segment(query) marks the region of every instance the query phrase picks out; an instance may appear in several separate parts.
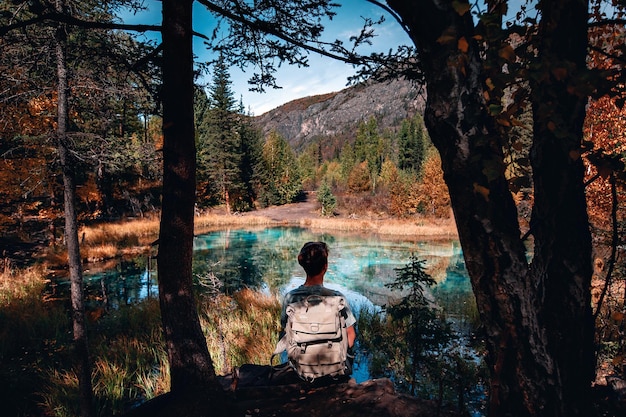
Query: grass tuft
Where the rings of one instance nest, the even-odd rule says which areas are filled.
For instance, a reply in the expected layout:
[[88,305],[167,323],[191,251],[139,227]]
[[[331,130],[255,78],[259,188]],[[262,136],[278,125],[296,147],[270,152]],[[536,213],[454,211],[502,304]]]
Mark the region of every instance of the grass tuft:
[[276,297],[247,289],[235,293],[232,297],[221,296],[216,300],[204,300],[200,302],[201,322],[216,372],[224,374],[245,363],[256,364],[268,364],[278,339],[279,328],[280,302]]

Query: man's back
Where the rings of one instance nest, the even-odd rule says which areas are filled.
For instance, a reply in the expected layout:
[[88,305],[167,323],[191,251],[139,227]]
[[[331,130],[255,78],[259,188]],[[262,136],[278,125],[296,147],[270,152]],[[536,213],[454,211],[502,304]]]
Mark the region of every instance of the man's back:
[[[341,292],[327,288],[322,285],[301,285],[286,294],[283,301],[283,308],[281,314],[281,325],[284,330],[287,320],[286,307],[290,304],[303,300],[312,295],[325,296],[337,296],[345,298]],[[346,308],[344,312],[344,317],[346,320],[346,326],[348,327],[352,326],[357,322],[352,312],[348,303],[345,303]]]
[[348,307],[344,297],[340,295],[310,295],[298,294],[286,306],[285,336],[279,341],[275,353],[286,351],[291,365],[303,379],[310,381],[326,376],[335,377],[351,374],[351,364],[348,360],[348,341],[345,315]]
[[323,242],[306,242],[298,255],[298,262],[306,273],[305,284],[285,294],[281,316],[281,325],[286,335],[278,342],[274,355],[286,350],[291,364],[303,379],[313,380],[321,375],[350,375],[352,362],[348,360],[348,349],[353,346],[356,335],[355,326],[356,320],[347,302],[341,293],[323,286],[324,276],[328,268],[328,246]]

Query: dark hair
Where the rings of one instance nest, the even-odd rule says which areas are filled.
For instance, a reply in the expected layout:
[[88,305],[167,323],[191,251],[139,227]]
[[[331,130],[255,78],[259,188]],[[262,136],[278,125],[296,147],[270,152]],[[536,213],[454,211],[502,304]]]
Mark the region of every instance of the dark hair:
[[298,256],[298,261],[305,271],[308,276],[314,276],[320,273],[327,264],[328,254],[328,248],[325,242],[306,242],[302,248]]

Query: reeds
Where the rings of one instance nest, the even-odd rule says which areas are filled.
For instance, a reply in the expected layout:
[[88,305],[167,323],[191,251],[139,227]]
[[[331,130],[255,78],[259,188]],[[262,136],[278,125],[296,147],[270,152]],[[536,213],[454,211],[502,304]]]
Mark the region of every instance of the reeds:
[[[127,255],[134,255],[148,251],[152,243],[157,240],[159,232],[159,220],[157,216],[119,222],[100,224],[80,227],[79,238],[81,250],[81,257],[88,262],[98,262]],[[239,227],[256,226],[266,226],[279,223],[265,217],[246,214],[231,215],[209,213],[200,215],[195,218],[195,233],[203,233],[227,226]],[[48,250],[47,259],[52,264],[61,264],[67,262],[67,256],[62,248],[55,247]]]
[[[41,415],[60,416],[78,416],[78,379],[72,369],[73,357],[70,316],[64,303],[43,300],[42,294],[45,284],[44,269],[29,269],[24,271],[15,270],[0,275],[0,356],[4,365],[0,370],[0,390],[15,400],[3,403],[3,409],[8,415],[23,416]],[[139,304],[106,312],[96,321],[88,324],[90,355],[93,359],[92,380],[97,413],[102,416],[121,413],[134,405],[169,391],[169,367],[162,334],[158,300],[148,299]],[[277,297],[247,289],[230,296],[222,294],[198,301],[203,329],[217,373],[230,373],[233,367],[247,363],[268,364],[277,339],[280,305]],[[29,403],[24,402],[25,395],[31,398]]]
[[[344,218],[310,217],[299,219],[279,221],[250,213],[226,214],[214,212],[207,212],[194,217],[195,233],[200,234],[228,227],[251,227],[294,226],[323,231],[361,232],[412,239],[436,238],[454,238],[458,235],[452,219],[441,219],[415,218],[411,219],[379,218],[362,218],[352,217]],[[81,257],[88,262],[97,262],[128,255],[135,255],[148,251],[152,243],[157,240],[159,232],[159,218],[155,216],[140,219],[82,227],[78,234],[81,244]],[[67,262],[67,255],[58,247],[49,249],[47,259],[52,264],[62,264]]]
[[119,247],[127,247],[154,240],[158,234],[159,226],[159,219],[156,217],[147,217],[128,221],[99,224],[95,226],[83,226],[79,232],[79,238],[82,245],[91,246],[96,246],[104,244],[109,244],[113,242]]
[[228,215],[224,214],[207,213],[199,215],[194,219],[196,233],[203,233],[211,230],[217,227],[228,226],[244,227],[247,226],[264,226],[277,225],[279,223],[269,218],[262,216],[258,216],[251,213],[235,214]]
[[5,415],[25,416],[36,415],[38,398],[37,393],[41,391],[45,382],[42,369],[58,361],[58,357],[62,356],[71,340],[68,333],[69,319],[63,305],[44,300],[42,293],[46,285],[45,270],[39,266],[25,269],[15,269],[5,268],[0,277],[0,363],[0,391],[3,395],[2,410]]
[[42,298],[42,293],[46,284],[44,269],[39,266],[22,270],[5,270],[0,276],[0,358],[10,357],[21,352],[35,352],[42,349],[46,350],[51,348],[66,333],[68,322],[67,317],[61,306],[46,302]]
[[14,300],[19,300],[30,296],[38,291],[41,291],[45,285],[46,281],[44,277],[44,271],[42,267],[35,267],[24,269],[15,269],[11,267],[10,262],[5,261],[4,266],[0,272],[0,307],[8,305]]
[[[93,324],[89,334],[90,353],[94,360],[92,370],[92,383],[95,403],[98,415],[105,416],[119,413],[129,408],[132,404],[146,400],[169,391],[169,368],[162,335],[158,301],[152,299],[133,306],[129,306],[110,312]],[[64,361],[61,369],[50,364],[42,372],[47,383],[41,389],[41,400],[40,405],[45,415],[68,416],[78,415],[78,380],[69,363]]]
[[300,221],[300,226],[312,229],[321,230],[329,230],[351,232],[362,232],[375,233],[381,235],[403,237],[410,237],[422,239],[426,237],[439,238],[452,238],[457,236],[456,227],[452,221],[433,223],[429,221],[421,221],[398,219],[374,220],[369,219],[347,218],[308,218]]
[[201,323],[214,364],[217,373],[226,374],[231,372],[234,367],[238,367],[245,363],[256,364],[269,364],[274,347],[278,340],[280,307],[280,302],[276,297],[248,289],[244,289],[236,293],[231,297],[222,296],[211,299],[205,299],[200,302],[201,318]]

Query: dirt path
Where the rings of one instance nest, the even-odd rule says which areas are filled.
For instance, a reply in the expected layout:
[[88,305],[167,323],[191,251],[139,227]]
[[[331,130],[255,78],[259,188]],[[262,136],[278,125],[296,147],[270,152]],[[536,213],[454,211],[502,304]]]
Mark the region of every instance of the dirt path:
[[[399,238],[420,239],[447,239],[458,237],[453,218],[445,219],[430,218],[421,216],[413,216],[405,218],[393,218],[389,216],[382,217],[368,213],[359,215],[338,211],[331,217],[324,217],[320,215],[321,205],[317,201],[315,192],[309,190],[299,202],[278,206],[273,206],[239,214],[242,218],[241,224],[245,224],[245,217],[263,218],[280,225],[291,225],[333,231],[373,233]],[[218,211],[212,212],[216,214],[225,214]]]
[[308,218],[318,218],[319,216],[320,205],[316,200],[316,193],[309,191],[304,193],[304,196],[301,201],[294,203],[278,206],[273,206],[256,210],[246,214],[257,216],[266,217],[274,221],[293,223]]

